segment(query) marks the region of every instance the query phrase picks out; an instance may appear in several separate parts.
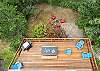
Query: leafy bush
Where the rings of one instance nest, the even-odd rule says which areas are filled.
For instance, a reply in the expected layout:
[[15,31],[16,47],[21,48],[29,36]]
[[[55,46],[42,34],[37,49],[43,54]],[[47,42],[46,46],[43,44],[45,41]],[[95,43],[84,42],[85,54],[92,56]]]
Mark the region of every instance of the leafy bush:
[[17,50],[17,49],[19,46],[20,45],[22,36],[16,36],[15,38],[11,40],[11,42],[10,46],[13,51]]
[[[100,9],[99,5],[96,1],[98,0],[83,0],[81,1],[80,2],[80,6],[79,4],[78,11],[79,11],[81,16],[90,17],[91,19],[98,16],[98,13],[100,13],[99,9]],[[99,14],[99,16],[100,16],[100,15]]]
[[75,10],[77,9],[79,4],[78,1],[72,0],[40,0],[40,2],[49,4],[53,6],[58,6],[67,8],[65,7],[70,8],[71,8]]
[[26,18],[27,20],[29,17],[29,16],[33,15],[35,11],[36,10],[38,9],[33,6],[33,5],[39,2],[37,1],[39,0],[4,0],[1,2],[11,5],[16,6],[17,11],[19,11],[24,14],[24,15]]
[[15,37],[13,36],[19,35],[26,36],[27,30],[27,23],[25,17],[22,15],[24,14],[22,14],[18,12],[17,12],[15,7],[11,5],[7,5],[0,2],[0,37],[5,37],[3,38],[11,39]]
[[24,6],[29,5],[35,4],[39,1],[37,0],[1,0],[1,2],[7,3],[13,5],[19,5],[23,4]]
[[11,48],[5,48],[4,51],[0,52],[0,57],[3,58],[5,63],[4,64],[5,68],[8,68],[9,64],[11,63],[12,59],[14,56],[14,52],[9,49]]
[[79,5],[79,2],[77,2],[70,0],[64,0],[60,2],[59,5],[61,7],[70,8],[74,10],[77,10]]
[[78,24],[79,28],[83,29],[83,28],[88,26],[89,24],[89,22],[90,18],[85,19],[87,18],[83,17],[85,18],[82,17],[79,17],[76,23],[77,26]]
[[[100,25],[100,18],[94,18],[94,19],[89,21],[89,24],[92,25],[97,26],[95,25]],[[98,26],[98,28],[99,28],[99,27]]]
[[35,17],[40,11],[39,9],[33,6],[29,6],[29,4],[27,7],[23,8],[22,12],[25,16],[28,21],[28,18],[31,16]]
[[34,38],[41,38],[45,37],[46,27],[47,26],[41,23],[38,23],[40,24],[35,25],[34,30],[33,28],[32,34]]

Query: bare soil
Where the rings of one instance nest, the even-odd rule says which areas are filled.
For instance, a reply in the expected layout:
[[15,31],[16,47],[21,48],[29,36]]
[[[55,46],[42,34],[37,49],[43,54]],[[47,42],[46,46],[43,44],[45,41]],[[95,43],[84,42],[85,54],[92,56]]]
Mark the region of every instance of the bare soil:
[[42,23],[47,24],[48,23],[48,19],[50,19],[51,15],[54,15],[60,18],[62,18],[66,20],[66,21],[67,22],[60,26],[64,29],[64,30],[66,33],[66,35],[70,35],[74,38],[78,38],[83,37],[83,33],[82,30],[79,29],[77,25],[75,25],[75,23],[77,19],[79,14],[76,12],[72,10],[67,8],[63,8],[54,6],[52,6],[45,4],[40,4],[35,6],[41,10],[38,16],[37,15],[37,19],[34,20],[32,17],[29,19],[29,24],[30,22],[29,27],[29,37],[32,37],[32,29],[35,27],[33,26],[39,23]]

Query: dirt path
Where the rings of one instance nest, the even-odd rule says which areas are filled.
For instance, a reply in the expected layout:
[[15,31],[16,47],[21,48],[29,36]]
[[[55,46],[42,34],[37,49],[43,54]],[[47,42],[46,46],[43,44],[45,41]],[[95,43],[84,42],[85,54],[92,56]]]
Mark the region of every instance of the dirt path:
[[[40,22],[45,23],[43,24],[48,23],[48,19],[52,16],[50,15],[54,15],[60,18],[64,18],[66,21],[67,22],[63,24],[62,27],[65,31],[67,36],[69,33],[71,36],[76,38],[79,37],[83,37],[82,29],[81,31],[78,27],[78,26],[75,25],[75,22],[78,16],[78,14],[74,12],[70,9],[61,8],[59,7],[55,7],[45,4],[39,4],[41,5],[36,5],[36,7],[38,7],[41,11],[36,20],[34,22],[32,19],[30,20],[31,24],[29,26],[29,30],[31,30],[34,26],[34,24],[38,24]],[[31,35],[32,31],[29,31],[29,35],[31,38]]]

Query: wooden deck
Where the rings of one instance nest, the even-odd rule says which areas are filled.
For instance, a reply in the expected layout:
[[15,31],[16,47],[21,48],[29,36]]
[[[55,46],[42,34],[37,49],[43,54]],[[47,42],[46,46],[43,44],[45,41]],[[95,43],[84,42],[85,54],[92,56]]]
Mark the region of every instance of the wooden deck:
[[[25,38],[23,41],[23,42],[28,41],[32,41],[32,43],[33,47],[27,52],[28,51],[22,51],[19,57],[18,56],[18,60],[22,61],[24,65],[24,68],[47,68],[51,69],[49,68],[55,68],[59,70],[60,69],[84,69],[84,71],[97,71],[97,67],[95,63],[95,58],[83,60],[81,54],[81,52],[91,52],[93,54],[92,48],[91,47],[90,40],[88,39],[81,38],[84,39],[85,43],[85,44],[82,50],[80,51],[76,48],[75,47],[76,42],[77,42],[81,39],[70,39],[62,38],[64,39],[60,38],[62,39],[54,38],[56,39],[52,38],[44,39],[45,38],[39,39],[34,39],[30,38],[30,39]],[[42,56],[41,53],[41,47],[43,46],[47,46],[45,45],[49,45],[58,47],[58,55],[57,59],[42,59],[41,56]],[[71,48],[73,52],[72,51],[72,55],[66,55],[64,54],[64,50],[68,49],[66,48]]]

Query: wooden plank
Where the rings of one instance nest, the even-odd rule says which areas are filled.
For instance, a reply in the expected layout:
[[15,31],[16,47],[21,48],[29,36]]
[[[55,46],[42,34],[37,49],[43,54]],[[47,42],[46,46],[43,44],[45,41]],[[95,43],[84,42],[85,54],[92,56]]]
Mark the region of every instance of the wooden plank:
[[[60,68],[58,67],[74,68],[74,69],[77,68],[82,68],[86,69],[84,68],[92,69],[91,62],[91,60],[90,59],[84,60],[82,60],[81,56],[82,58],[81,53],[82,51],[87,52],[92,51],[87,49],[91,47],[87,47],[87,46],[86,42],[90,39],[86,38],[69,38],[71,39],[67,38],[68,39],[64,38],[36,38],[32,39],[34,38],[27,39],[29,38],[24,38],[24,41],[31,40],[32,42],[33,47],[28,51],[30,52],[25,51],[25,52],[22,51],[20,56],[19,59],[19,60],[23,61],[25,67],[31,67],[29,68],[37,66],[43,67],[41,66],[49,68],[47,67],[56,67]],[[57,59],[52,59],[50,60],[46,59],[48,60],[44,60],[40,57],[42,56],[41,53],[41,47],[46,45],[50,45],[57,46],[58,48],[58,55]],[[80,39],[84,39],[85,40],[85,44],[83,49],[79,51],[79,50],[76,49],[78,48],[75,48],[76,41],[77,43]],[[70,56],[64,54],[64,50],[68,49],[66,48],[71,48],[73,50],[73,54]]]

